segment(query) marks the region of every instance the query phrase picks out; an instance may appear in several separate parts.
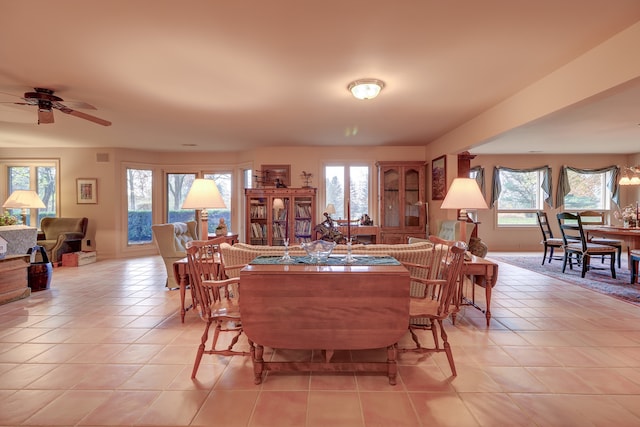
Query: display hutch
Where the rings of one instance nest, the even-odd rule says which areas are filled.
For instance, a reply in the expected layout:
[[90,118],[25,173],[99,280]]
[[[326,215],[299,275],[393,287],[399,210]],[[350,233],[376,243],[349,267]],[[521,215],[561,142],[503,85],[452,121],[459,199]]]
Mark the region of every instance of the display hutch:
[[315,223],[314,219],[316,211],[316,188],[262,188],[260,189],[245,189],[246,207],[246,227],[245,234],[247,243],[258,245],[282,246],[288,237],[290,244],[311,241]]
[[400,162],[384,161],[378,162],[379,206],[380,236],[382,243],[393,244],[406,243],[408,237],[426,237],[427,231],[427,205],[425,195],[425,163],[421,161],[404,161]]

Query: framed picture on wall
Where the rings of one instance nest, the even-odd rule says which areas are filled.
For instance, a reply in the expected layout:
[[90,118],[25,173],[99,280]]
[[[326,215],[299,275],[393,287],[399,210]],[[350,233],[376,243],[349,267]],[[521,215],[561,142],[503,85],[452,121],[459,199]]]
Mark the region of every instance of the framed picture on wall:
[[442,156],[437,158],[432,161],[432,200],[444,200],[446,193],[446,156]]
[[287,186],[291,185],[290,169],[290,165],[262,165],[261,170],[264,176],[264,186],[276,186],[276,179],[281,183]]
[[97,204],[97,179],[93,178],[80,178],[76,180],[77,184],[77,204]]

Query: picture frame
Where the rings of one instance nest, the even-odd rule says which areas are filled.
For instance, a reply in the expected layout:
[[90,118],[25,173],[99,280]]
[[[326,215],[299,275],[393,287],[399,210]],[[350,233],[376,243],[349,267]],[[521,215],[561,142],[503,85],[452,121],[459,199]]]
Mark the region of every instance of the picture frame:
[[77,198],[77,204],[98,204],[97,182],[97,178],[76,178]]
[[281,183],[282,183],[288,187],[291,185],[291,180],[290,165],[262,165],[261,168],[264,178],[263,186],[276,186],[276,179],[279,179]]
[[446,193],[446,156],[442,156],[437,158],[432,161],[432,200],[444,200]]

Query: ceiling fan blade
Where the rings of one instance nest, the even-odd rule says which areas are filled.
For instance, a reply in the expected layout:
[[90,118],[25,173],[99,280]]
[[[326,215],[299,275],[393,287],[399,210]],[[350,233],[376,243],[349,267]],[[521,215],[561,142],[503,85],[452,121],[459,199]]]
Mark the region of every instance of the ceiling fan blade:
[[74,110],[58,102],[53,103],[53,107],[61,111],[66,114],[67,114],[87,120],[103,126],[109,126],[112,124],[111,122],[88,114]]
[[51,109],[47,110],[38,108],[38,124],[50,124],[54,123],[54,118],[53,113]]

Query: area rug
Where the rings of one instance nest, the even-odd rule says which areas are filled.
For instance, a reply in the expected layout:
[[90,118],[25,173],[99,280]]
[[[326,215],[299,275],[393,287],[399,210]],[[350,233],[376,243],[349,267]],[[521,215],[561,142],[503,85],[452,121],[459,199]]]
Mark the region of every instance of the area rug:
[[574,265],[574,269],[570,270],[567,264],[566,273],[562,273],[562,260],[554,260],[550,263],[541,264],[542,254],[538,256],[526,256],[501,254],[500,256],[494,256],[488,255],[487,258],[516,266],[577,285],[586,288],[630,302],[640,305],[640,284],[630,285],[630,271],[626,266],[626,256],[620,268],[616,268],[616,279],[611,278],[607,262],[601,264],[599,259],[591,259],[591,265],[599,268],[587,272],[585,278],[581,278],[581,267]]

